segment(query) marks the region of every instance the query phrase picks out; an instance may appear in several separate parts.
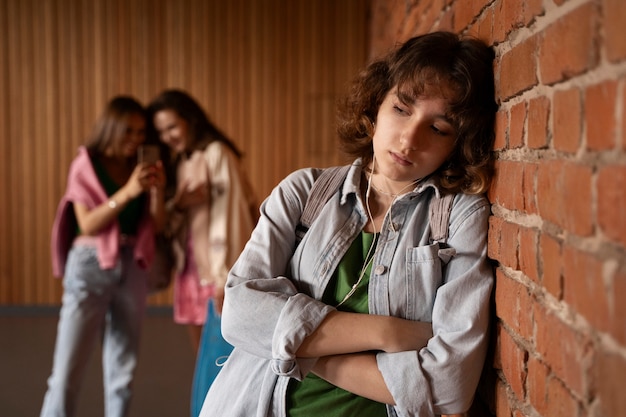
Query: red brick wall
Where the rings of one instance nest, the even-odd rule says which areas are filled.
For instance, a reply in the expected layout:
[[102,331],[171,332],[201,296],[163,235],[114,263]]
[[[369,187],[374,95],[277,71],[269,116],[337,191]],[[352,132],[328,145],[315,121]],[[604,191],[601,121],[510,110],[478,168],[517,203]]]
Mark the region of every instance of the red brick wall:
[[614,417],[626,414],[626,0],[372,0],[371,55],[378,55],[408,37],[438,29],[472,33],[493,44],[497,53],[496,66],[497,99],[500,104],[496,130],[497,176],[489,194],[493,207],[489,236],[489,256],[496,261],[495,322],[492,349],[479,390],[475,414],[503,417]]

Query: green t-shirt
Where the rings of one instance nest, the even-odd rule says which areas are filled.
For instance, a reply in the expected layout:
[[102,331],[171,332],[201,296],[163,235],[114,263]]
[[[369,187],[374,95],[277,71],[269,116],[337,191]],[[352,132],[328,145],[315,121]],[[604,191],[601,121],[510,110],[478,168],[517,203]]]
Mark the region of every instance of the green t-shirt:
[[[387,416],[385,404],[373,401],[356,395],[337,387],[310,373],[300,382],[294,379],[290,380],[287,396],[288,417],[383,417]],[[362,232],[351,245],[334,274],[323,296],[323,301],[330,305],[338,305],[357,281],[369,252],[369,260],[373,255],[375,247],[370,248],[374,242],[374,234]],[[354,293],[337,310],[368,314],[368,286],[372,262],[369,262],[362,279]]]

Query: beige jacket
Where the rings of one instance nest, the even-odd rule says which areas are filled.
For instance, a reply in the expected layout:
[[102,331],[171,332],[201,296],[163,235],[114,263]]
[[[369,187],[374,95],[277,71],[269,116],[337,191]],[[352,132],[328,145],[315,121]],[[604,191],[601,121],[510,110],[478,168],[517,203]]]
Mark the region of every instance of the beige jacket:
[[177,168],[177,188],[186,187],[191,190],[200,187],[209,187],[209,198],[206,205],[195,206],[183,212],[172,210],[173,204],[168,204],[169,209],[168,232],[173,238],[173,249],[176,260],[176,269],[178,273],[182,272],[185,265],[185,252],[188,233],[192,233],[194,255],[202,285],[214,284],[223,287],[226,281],[228,272],[238,257],[249,238],[258,218],[258,202],[236,155],[225,145],[215,140],[203,150],[196,150],[186,159],[181,160]]

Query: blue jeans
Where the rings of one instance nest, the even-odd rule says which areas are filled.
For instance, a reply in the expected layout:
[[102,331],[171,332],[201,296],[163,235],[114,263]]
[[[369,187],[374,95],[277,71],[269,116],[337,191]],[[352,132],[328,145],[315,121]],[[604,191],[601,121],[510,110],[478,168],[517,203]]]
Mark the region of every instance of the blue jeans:
[[64,288],[53,361],[52,373],[48,380],[48,387],[41,412],[41,417],[74,417],[81,383],[91,354],[97,342],[101,340],[105,410],[105,417],[122,417],[127,415],[132,392],[131,388],[139,347],[141,325],[145,311],[147,288],[147,274],[134,262],[132,245],[120,247],[120,259],[114,269],[104,271],[99,267],[96,247],[77,245],[69,251],[63,283]]

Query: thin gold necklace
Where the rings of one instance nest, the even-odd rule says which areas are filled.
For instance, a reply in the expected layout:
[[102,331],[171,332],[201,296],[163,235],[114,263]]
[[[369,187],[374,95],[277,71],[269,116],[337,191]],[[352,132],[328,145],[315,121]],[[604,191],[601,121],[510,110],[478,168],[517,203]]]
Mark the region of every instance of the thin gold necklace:
[[370,173],[370,183],[372,187],[375,190],[379,193],[390,197],[395,198],[394,199],[403,193],[405,189],[406,189],[416,184],[420,181],[421,181],[421,178],[419,178],[410,183],[405,186],[397,193],[396,194],[385,191],[380,189],[374,184],[373,177],[373,173]]
[[372,184],[372,188],[373,188],[379,193],[388,196],[393,197],[394,199],[400,194],[395,194],[388,192],[384,191],[380,189],[375,185],[373,181],[372,180],[371,186]]

